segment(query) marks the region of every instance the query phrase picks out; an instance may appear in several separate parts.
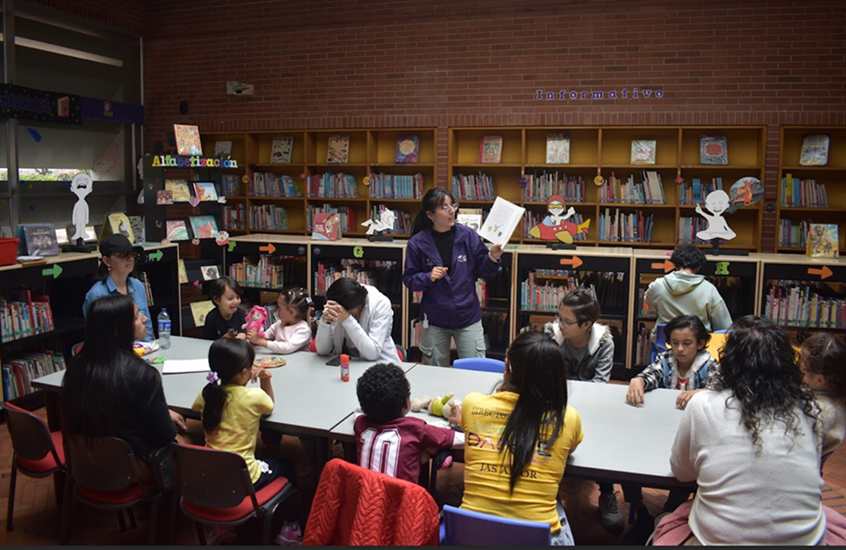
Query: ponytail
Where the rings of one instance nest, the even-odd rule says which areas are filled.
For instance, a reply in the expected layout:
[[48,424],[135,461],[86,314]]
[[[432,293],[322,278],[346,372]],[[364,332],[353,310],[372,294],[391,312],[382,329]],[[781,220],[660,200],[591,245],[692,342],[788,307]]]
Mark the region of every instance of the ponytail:
[[251,345],[244,340],[228,338],[223,338],[213,342],[209,350],[209,365],[211,370],[207,376],[208,383],[202,390],[204,405],[202,413],[202,422],[204,430],[207,434],[217,429],[221,423],[228,393],[222,386],[246,369],[250,369],[255,359],[255,352]]

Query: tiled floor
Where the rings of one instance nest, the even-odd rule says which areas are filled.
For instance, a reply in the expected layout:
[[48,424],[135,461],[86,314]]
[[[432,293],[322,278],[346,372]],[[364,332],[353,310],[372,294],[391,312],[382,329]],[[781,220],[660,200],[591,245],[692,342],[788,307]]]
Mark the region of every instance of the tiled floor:
[[[31,479],[18,475],[13,532],[6,532],[5,518],[0,533],[0,545],[57,545],[59,524],[52,479]],[[623,535],[609,535],[599,524],[597,509],[598,489],[594,482],[565,479],[561,491],[576,542],[581,545],[623,545]],[[72,526],[71,545],[145,545],[147,522],[139,521],[138,528],[121,533],[114,513],[101,512],[78,506]],[[846,516],[846,449],[842,447],[826,461],[824,472],[826,483],[823,494],[824,503]],[[285,436],[282,454],[295,460],[298,467],[298,476],[308,504],[316,483],[306,455],[296,438]],[[458,505],[461,499],[463,464],[455,464],[452,468],[438,475],[438,501]],[[8,500],[10,464],[12,451],[7,426],[3,423],[0,427],[0,511],[4,519]],[[196,535],[188,521],[177,512],[177,544],[186,545],[197,544]],[[658,515],[666,497],[666,491],[645,489],[644,494],[647,505],[653,515]],[[619,499],[624,516],[628,510],[620,494]],[[234,543],[250,543],[250,539],[242,538]],[[43,408],[37,414],[45,415]],[[340,445],[334,450],[340,453]]]

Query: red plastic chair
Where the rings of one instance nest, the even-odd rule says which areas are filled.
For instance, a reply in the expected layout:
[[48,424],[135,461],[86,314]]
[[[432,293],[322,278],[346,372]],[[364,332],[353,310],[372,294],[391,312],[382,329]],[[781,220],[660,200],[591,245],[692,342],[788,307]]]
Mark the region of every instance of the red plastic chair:
[[182,512],[196,524],[200,542],[205,545],[205,536],[200,524],[232,526],[241,525],[254,516],[263,522],[262,545],[271,544],[271,527],[273,514],[280,503],[298,492],[285,477],[279,477],[256,492],[244,459],[236,453],[197,446],[173,443],[171,447],[174,453],[176,477],[176,488]]
[[11,403],[4,403],[13,449],[12,465],[9,488],[6,531],[13,531],[13,518],[17,471],[29,477],[42,478],[51,475],[55,475],[65,471],[65,459],[61,431],[50,432],[44,422],[37,416]]

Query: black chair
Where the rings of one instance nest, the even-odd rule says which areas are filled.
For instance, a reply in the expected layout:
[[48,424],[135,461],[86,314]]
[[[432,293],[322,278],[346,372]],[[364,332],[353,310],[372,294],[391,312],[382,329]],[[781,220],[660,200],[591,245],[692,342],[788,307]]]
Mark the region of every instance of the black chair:
[[37,416],[11,403],[4,404],[13,451],[8,499],[7,520],[6,531],[12,531],[17,471],[29,477],[40,478],[59,474],[65,471],[64,451],[61,431],[50,432],[44,422]]
[[[246,464],[242,457],[236,453],[197,446],[174,443],[170,446],[173,450],[176,476],[176,490],[182,512],[195,523],[201,544],[205,544],[205,536],[200,524],[230,526],[238,526],[255,517],[262,521],[262,545],[271,544],[271,528],[273,514],[281,502],[298,492],[285,477],[279,477],[256,492]],[[171,522],[171,540],[173,540],[173,522]]]
[[122,511],[128,509],[131,527],[137,527],[131,508],[143,500],[150,502],[150,524],[148,532],[148,544],[155,544],[158,506],[161,494],[153,489],[152,484],[143,481],[138,462],[131,447],[122,439],[111,437],[88,437],[65,434],[64,442],[69,475],[64,497],[64,507],[60,532],[60,544],[67,544],[69,540],[71,519],[74,501],[79,501],[94,508],[104,510],[116,510],[121,531],[126,531],[126,526]]

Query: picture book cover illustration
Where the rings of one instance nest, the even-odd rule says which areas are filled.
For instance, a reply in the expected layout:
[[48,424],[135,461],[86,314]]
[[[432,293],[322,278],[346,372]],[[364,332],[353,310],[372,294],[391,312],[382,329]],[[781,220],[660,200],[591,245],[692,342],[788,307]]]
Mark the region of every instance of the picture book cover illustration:
[[195,327],[203,327],[205,324],[206,317],[215,307],[214,303],[210,300],[204,300],[206,301],[194,302],[190,304],[191,311]]
[[202,276],[205,281],[210,281],[218,279],[220,275],[218,266],[213,265],[211,266],[202,266],[200,269]]
[[804,136],[800,154],[799,162],[800,166],[823,166],[827,165],[830,145],[830,136],[823,134],[813,134]]
[[55,227],[52,223],[36,223],[34,224],[19,224],[17,230],[17,238],[20,239],[18,247],[21,255],[38,256],[56,256],[60,254],[58,240]]
[[174,124],[174,131],[177,149],[177,154],[184,156],[202,155],[202,148],[199,131],[197,125],[184,125]]
[[145,242],[145,238],[144,221],[142,216],[129,216],[129,220],[135,240],[133,241],[135,244],[139,244]]
[[284,136],[282,137],[274,137],[272,142],[270,158],[270,163],[276,163],[287,164],[291,163],[292,158],[293,140],[293,136]]
[[216,188],[213,182],[194,182],[195,193],[200,201],[217,201],[218,199]]
[[174,204],[173,195],[173,190],[157,190],[157,205],[170,205]]
[[700,162],[704,165],[728,165],[727,142],[727,137],[724,135],[702,135],[700,139]]
[[185,220],[166,220],[166,240],[169,242],[181,241],[186,240],[190,240],[190,236],[186,224]]
[[128,216],[122,212],[107,213],[99,239],[101,240],[107,236],[113,234],[123,234],[131,243],[135,241],[134,230]]
[[736,181],[729,190],[731,203],[730,207],[726,211],[726,213],[733,213],[739,208],[752,205],[761,201],[764,194],[764,188],[762,183],[758,178],[752,177],[745,177]]
[[480,145],[479,164],[497,164],[501,162],[501,158],[503,142],[502,136],[492,135],[486,135],[481,138]]
[[547,133],[546,152],[546,164],[569,164],[570,152],[570,141],[567,133]]
[[183,179],[165,179],[165,190],[172,192],[173,202],[189,202],[191,198],[191,192],[187,180]]
[[419,136],[416,134],[405,134],[397,136],[395,163],[399,164],[416,163],[418,162],[419,145]]
[[207,238],[214,238],[219,230],[215,219],[213,215],[199,215],[189,217],[194,238],[202,239]]
[[313,227],[312,239],[317,240],[338,240],[340,236],[340,214],[336,213],[316,213],[314,218]]
[[807,246],[807,255],[811,257],[831,258],[835,258],[839,257],[839,229],[837,224],[816,224],[812,223],[808,225]]
[[656,140],[632,140],[630,164],[636,165],[645,164],[655,164],[656,160]]
[[349,135],[344,134],[342,135],[332,135],[328,137],[327,164],[345,164],[349,162]]
[[178,282],[181,284],[188,283],[187,271],[184,259],[179,259],[178,264]]
[[215,146],[214,156],[222,156],[220,157],[231,155],[232,145],[232,141],[216,141]]
[[476,209],[476,212],[466,212],[462,210],[457,213],[455,217],[455,222],[466,226],[478,232],[481,227],[483,218],[481,209]]
[[573,244],[575,236],[581,233],[587,234],[591,220],[589,219],[580,224],[577,224],[567,220],[576,214],[575,210],[572,206],[565,212],[566,204],[564,198],[559,195],[551,195],[547,202],[548,214],[540,223],[529,230],[529,236],[536,238],[551,241],[557,240],[567,244]]

